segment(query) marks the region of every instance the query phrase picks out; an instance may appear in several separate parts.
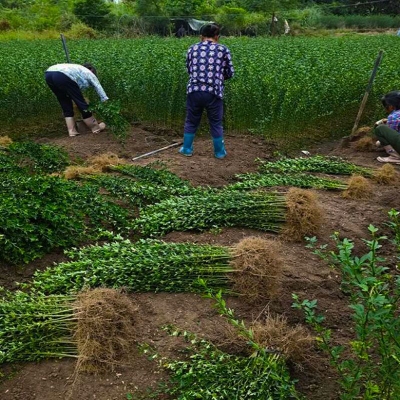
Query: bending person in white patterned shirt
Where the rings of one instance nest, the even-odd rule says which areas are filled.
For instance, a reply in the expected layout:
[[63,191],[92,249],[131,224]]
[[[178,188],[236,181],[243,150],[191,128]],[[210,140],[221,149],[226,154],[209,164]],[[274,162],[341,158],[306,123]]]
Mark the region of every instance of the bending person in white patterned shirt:
[[76,129],[74,117],[73,102],[75,103],[81,114],[84,122],[93,133],[97,133],[106,128],[104,123],[98,123],[89,109],[89,105],[83,96],[82,91],[90,87],[94,87],[102,102],[107,101],[108,98],[97,77],[96,69],[91,64],[87,63],[82,65],[76,64],[57,64],[49,67],[45,73],[45,79],[47,84],[57,98],[63,111],[70,138],[76,136],[80,133]]

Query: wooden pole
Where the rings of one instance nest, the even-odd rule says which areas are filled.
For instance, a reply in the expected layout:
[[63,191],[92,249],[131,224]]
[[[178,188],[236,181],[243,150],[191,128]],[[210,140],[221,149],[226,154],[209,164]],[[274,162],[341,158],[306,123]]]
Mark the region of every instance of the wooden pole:
[[67,61],[67,63],[71,63],[71,62],[67,46],[65,38],[63,34],[60,34],[63,47],[66,57]]
[[351,133],[351,137],[355,133],[358,127],[358,125],[365,107],[370,92],[372,87],[373,82],[375,78],[377,71],[382,60],[383,54],[383,50],[380,50],[380,51],[375,61],[374,67],[369,80],[365,93],[358,112],[353,128]]

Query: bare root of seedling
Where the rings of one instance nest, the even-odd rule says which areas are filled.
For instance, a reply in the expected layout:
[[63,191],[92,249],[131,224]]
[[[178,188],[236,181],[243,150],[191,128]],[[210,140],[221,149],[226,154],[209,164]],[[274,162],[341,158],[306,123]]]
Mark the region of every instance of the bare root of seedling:
[[372,137],[366,136],[367,137],[363,137],[354,143],[354,149],[357,151],[372,151],[376,150],[377,146],[376,146],[375,142]]
[[91,166],[103,172],[109,171],[111,165],[112,166],[123,164],[125,164],[124,160],[120,158],[116,154],[109,152],[111,153],[107,153],[92,157],[88,160],[89,164],[89,166]]
[[370,197],[372,193],[372,187],[370,183],[367,179],[363,177],[358,175],[354,175],[349,179],[348,184],[348,188],[342,192],[342,197],[350,199],[366,199]]
[[267,240],[257,237],[250,237],[244,239],[236,245],[233,253],[234,257],[232,262],[235,268],[238,272],[232,274],[233,290],[243,296],[252,303],[271,297],[277,292],[282,272],[282,260],[280,256],[280,245],[277,241]]
[[88,167],[82,166],[71,166],[67,167],[63,174],[63,176],[67,179],[77,179],[83,176],[97,174],[101,172],[100,170],[92,166],[86,166]]
[[286,224],[282,231],[284,239],[298,241],[302,240],[306,236],[316,235],[321,225],[323,218],[322,210],[317,200],[317,195],[312,191],[296,188],[291,188],[286,196],[287,211],[286,218]]
[[381,168],[376,171],[373,176],[373,180],[380,184],[396,184],[399,180],[399,174],[396,170],[394,166],[390,164],[384,164]]
[[129,357],[134,349],[135,337],[135,321],[137,317],[137,307],[127,296],[116,290],[99,288],[79,294],[77,299],[75,312],[77,319],[77,324],[73,339],[76,341],[79,355],[76,371],[96,371],[113,368],[118,363],[122,362]]
[[262,347],[271,350],[275,350],[281,354],[287,359],[298,365],[310,358],[313,350],[315,340],[305,327],[299,324],[291,327],[285,317],[280,315],[274,316],[267,314],[265,321],[257,321],[253,323],[252,328],[254,337],[254,341]]

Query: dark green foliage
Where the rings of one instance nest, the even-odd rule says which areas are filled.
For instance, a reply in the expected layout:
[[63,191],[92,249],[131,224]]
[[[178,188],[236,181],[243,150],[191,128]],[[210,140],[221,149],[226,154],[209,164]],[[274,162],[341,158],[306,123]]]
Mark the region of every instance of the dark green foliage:
[[95,29],[104,30],[110,22],[110,5],[104,0],[78,0],[74,5],[73,10],[74,14],[83,22],[87,25]]
[[186,340],[192,344],[188,348],[188,361],[168,361],[163,364],[166,369],[172,373],[171,384],[164,392],[176,399],[230,400],[235,399],[277,399],[286,400],[299,398],[296,393],[288,371],[284,363],[273,356],[265,357],[246,357],[229,354],[218,349],[213,345],[205,340],[196,340],[188,336]]
[[36,273],[32,285],[36,289],[46,294],[76,292],[85,287],[95,288],[101,286],[112,288],[124,287],[133,292],[202,292],[202,288],[197,283],[198,276],[206,279],[210,287],[225,287],[227,283],[227,274],[233,270],[230,264],[231,255],[228,248],[208,245],[197,245],[189,243],[168,243],[151,240],[142,240],[136,243],[119,239],[106,244],[71,250],[66,253],[73,261],[58,264],[44,271]]
[[114,204],[106,201],[103,197],[99,195],[95,187],[78,185],[74,182],[67,181],[56,177],[42,176],[29,176],[18,174],[8,174],[0,179],[0,259],[11,263],[28,262],[43,255],[55,248],[62,247],[67,247],[85,240],[99,236],[101,229],[125,229],[129,223],[129,212]]
[[181,195],[186,195],[195,191],[188,182],[182,180],[172,173],[164,169],[154,169],[147,167],[128,165],[120,165],[111,168],[113,171],[123,173],[126,177],[111,175],[97,175],[85,177],[91,183],[107,190],[110,195],[130,204],[130,205],[141,206],[158,202],[172,196]]
[[69,157],[67,152],[62,148],[52,145],[39,144],[34,142],[26,141],[28,142],[14,142],[8,147],[9,155],[13,158],[15,163],[21,166],[24,166],[35,172],[50,173],[63,171],[69,164]]
[[6,148],[0,150],[0,172],[15,171],[24,171],[27,173],[50,173],[63,171],[69,164],[69,157],[67,152],[61,148],[56,146],[40,144],[29,141],[23,142],[15,142],[11,144]]
[[121,115],[121,107],[119,101],[111,101],[109,100],[105,102],[97,102],[91,105],[91,109],[106,125],[108,130],[117,138],[123,141],[126,139],[130,125],[128,121]]
[[306,174],[296,173],[289,173],[266,173],[262,174],[258,173],[253,173],[241,174],[236,176],[239,180],[239,182],[230,185],[225,188],[228,190],[243,190],[254,189],[263,187],[286,186],[305,188],[326,189],[336,190],[341,189],[346,189],[347,185],[341,181]]
[[247,193],[232,191],[227,195],[225,191],[198,190],[197,193],[183,197],[176,197],[164,200],[157,204],[149,206],[141,210],[139,218],[134,223],[135,227],[145,236],[154,236],[163,235],[171,231],[183,231],[192,230],[203,231],[218,227],[243,226],[268,231],[278,232],[282,223],[285,219],[285,199],[283,195],[263,193]]
[[154,185],[158,185],[168,187],[172,190],[180,190],[184,191],[188,190],[192,187],[189,181],[181,179],[176,175],[165,168],[154,163],[154,167],[159,167],[157,168],[152,168],[152,166],[139,166],[123,164],[118,166],[112,167],[113,170],[129,176],[134,178],[138,181]]
[[56,357],[75,356],[77,352],[76,347],[72,342],[72,331],[75,324],[72,304],[75,298],[67,296],[45,296],[39,293],[4,292],[0,290],[0,363],[20,361],[35,361],[49,357]]
[[288,173],[309,172],[313,172],[329,174],[348,175],[357,174],[368,177],[372,176],[373,171],[371,168],[361,167],[337,157],[329,157],[317,155],[318,156],[295,158],[283,158],[279,160],[271,162],[260,162],[259,169],[261,173],[279,172]]

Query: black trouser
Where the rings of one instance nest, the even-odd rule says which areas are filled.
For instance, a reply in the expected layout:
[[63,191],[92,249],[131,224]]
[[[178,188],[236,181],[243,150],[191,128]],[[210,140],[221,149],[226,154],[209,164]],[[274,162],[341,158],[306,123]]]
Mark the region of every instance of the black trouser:
[[76,104],[84,119],[91,117],[92,113],[88,109],[89,106],[84,97],[77,83],[75,82],[66,75],[60,72],[52,71],[47,71],[45,74],[46,83],[56,96],[62,108],[64,117],[74,117],[73,102]]
[[400,133],[384,124],[383,124],[376,127],[374,132],[383,147],[384,146],[391,145],[396,152],[400,154]]

